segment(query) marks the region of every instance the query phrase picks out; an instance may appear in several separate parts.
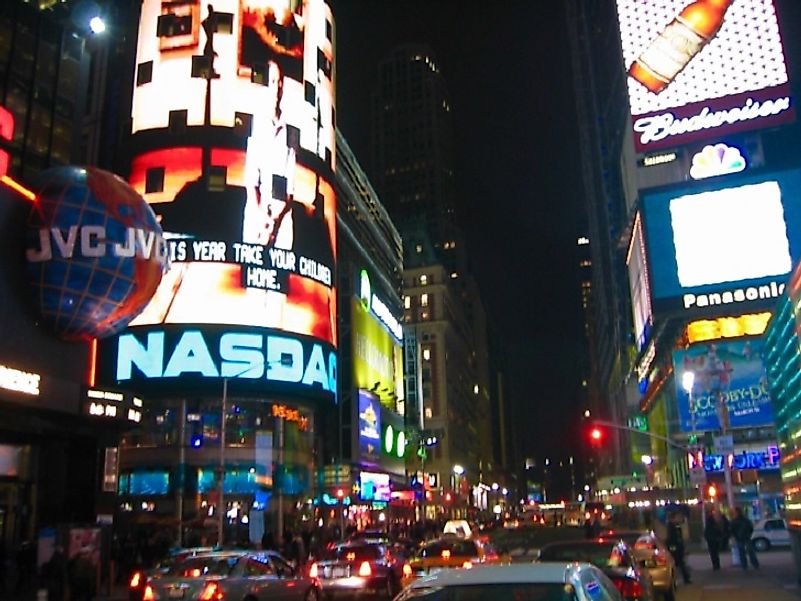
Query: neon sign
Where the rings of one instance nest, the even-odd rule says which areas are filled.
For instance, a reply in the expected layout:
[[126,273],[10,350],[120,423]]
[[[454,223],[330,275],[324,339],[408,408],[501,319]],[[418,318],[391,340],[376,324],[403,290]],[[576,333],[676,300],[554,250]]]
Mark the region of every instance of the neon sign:
[[39,374],[26,372],[2,365],[0,365],[0,388],[31,395],[38,396],[40,393],[39,386],[41,377]]
[[[778,446],[772,445],[761,451],[743,451],[728,455],[731,468],[738,470],[756,470],[779,469],[781,456]],[[697,455],[688,454],[688,464],[691,469],[697,466],[702,461],[705,472],[720,472],[724,470],[725,455],[719,454],[705,454],[699,451]]]
[[309,430],[309,418],[301,414],[299,410],[290,408],[285,405],[279,404],[274,404],[271,411],[273,416],[283,420],[297,424],[299,430],[305,432]]

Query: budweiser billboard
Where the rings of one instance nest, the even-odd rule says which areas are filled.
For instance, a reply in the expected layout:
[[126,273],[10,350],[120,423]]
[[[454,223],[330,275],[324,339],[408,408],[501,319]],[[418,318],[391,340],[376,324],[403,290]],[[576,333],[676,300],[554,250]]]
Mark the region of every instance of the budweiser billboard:
[[794,109],[775,8],[771,0],[617,0],[624,62],[629,74],[627,79],[635,146],[640,153],[751,129],[771,127],[794,119]]

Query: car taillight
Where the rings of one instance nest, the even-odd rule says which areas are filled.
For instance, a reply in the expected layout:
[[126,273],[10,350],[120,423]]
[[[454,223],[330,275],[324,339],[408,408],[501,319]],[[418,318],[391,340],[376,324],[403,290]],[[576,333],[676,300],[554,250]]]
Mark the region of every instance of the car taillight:
[[653,556],[655,563],[660,566],[666,566],[668,563],[667,557],[664,553],[655,552]]
[[224,595],[217,582],[208,582],[202,591],[199,597],[199,601],[219,601],[223,599]]
[[641,584],[637,580],[623,579],[615,579],[614,583],[624,599],[638,599],[642,597],[643,591]]
[[412,576],[413,572],[412,568],[410,564],[407,563],[403,565],[402,570],[403,577],[408,578]]
[[372,569],[368,560],[361,563],[357,574],[361,577],[368,577],[372,575]]
[[129,588],[138,588],[142,583],[142,573],[137,571],[132,576],[129,583]]
[[150,585],[146,585],[144,589],[143,595],[142,599],[144,600],[142,601],[153,601],[155,600],[155,596],[152,588]]
[[316,562],[311,564],[311,566],[309,570],[309,577],[312,578],[318,578],[319,572],[318,564]]

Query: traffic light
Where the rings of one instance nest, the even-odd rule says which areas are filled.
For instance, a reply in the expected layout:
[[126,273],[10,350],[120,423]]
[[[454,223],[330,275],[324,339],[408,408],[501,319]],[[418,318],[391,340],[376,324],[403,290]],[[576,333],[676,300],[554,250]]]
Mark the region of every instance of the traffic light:
[[603,441],[604,436],[604,432],[601,428],[597,426],[593,426],[589,431],[589,435],[590,443],[594,446],[600,445]]

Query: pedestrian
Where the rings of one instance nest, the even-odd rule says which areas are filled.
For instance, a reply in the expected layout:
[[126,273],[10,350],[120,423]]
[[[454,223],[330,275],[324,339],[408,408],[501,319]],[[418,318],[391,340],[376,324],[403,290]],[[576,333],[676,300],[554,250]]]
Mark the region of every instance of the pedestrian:
[[667,526],[666,544],[674,559],[675,564],[680,570],[685,584],[690,584],[691,580],[689,570],[685,562],[685,549],[681,521],[681,515],[677,512],[671,512]]
[[718,514],[720,520],[722,532],[721,547],[721,551],[729,551],[729,542],[731,535],[730,521],[723,511]]
[[706,521],[703,534],[707,545],[707,549],[710,557],[713,569],[716,571],[720,569],[720,551],[723,532],[720,524],[716,518],[714,511],[710,510],[706,516]]
[[67,560],[62,546],[56,545],[50,559],[42,565],[41,571],[44,583],[48,593],[48,601],[63,601],[65,596],[67,573]]
[[264,532],[261,540],[262,550],[276,550],[276,545],[274,537],[272,531],[267,528]]
[[748,566],[748,559],[750,559],[752,565],[756,570],[760,567],[751,539],[753,532],[753,525],[748,517],[746,517],[741,507],[735,507],[735,516],[731,523],[731,530],[738,550],[741,567],[745,570]]
[[91,557],[92,547],[85,546],[71,558],[68,564],[68,578],[71,595],[70,597],[71,601],[93,601],[96,593],[96,569]]

